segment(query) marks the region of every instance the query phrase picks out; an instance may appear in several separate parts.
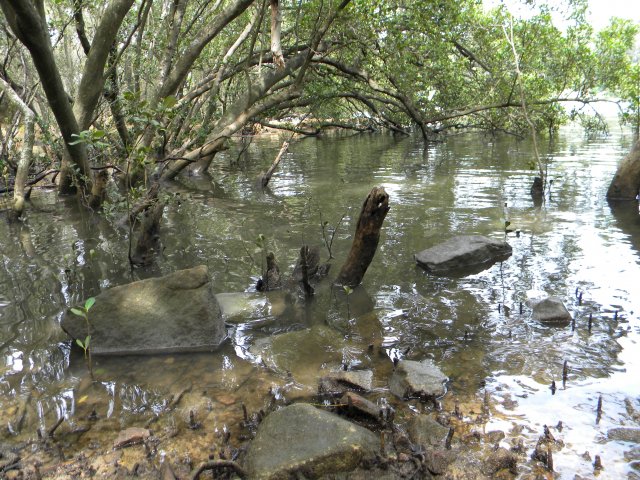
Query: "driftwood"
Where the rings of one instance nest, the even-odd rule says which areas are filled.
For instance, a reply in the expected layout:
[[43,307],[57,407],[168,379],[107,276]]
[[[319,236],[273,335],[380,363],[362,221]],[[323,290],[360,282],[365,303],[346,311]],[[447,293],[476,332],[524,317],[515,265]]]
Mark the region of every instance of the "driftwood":
[[261,187],[264,188],[267,186],[272,176],[280,162],[282,157],[288,148],[290,142],[284,141],[282,146],[276,157],[267,171],[267,172],[262,174],[259,181]]
[[381,227],[389,209],[388,202],[389,198],[383,187],[374,187],[369,194],[363,204],[350,252],[337,278],[335,283],[353,288],[360,284],[375,254],[379,240]]

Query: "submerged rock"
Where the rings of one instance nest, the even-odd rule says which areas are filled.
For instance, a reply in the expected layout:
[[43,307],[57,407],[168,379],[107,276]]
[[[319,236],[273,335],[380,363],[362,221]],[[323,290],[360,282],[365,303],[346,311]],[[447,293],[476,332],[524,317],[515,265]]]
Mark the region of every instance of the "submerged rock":
[[373,372],[370,370],[352,370],[350,371],[343,371],[333,372],[326,376],[325,378],[335,381],[346,386],[347,388],[364,391],[370,391],[372,387]]
[[374,458],[379,446],[378,437],[368,430],[353,424],[333,414],[321,410],[307,404],[294,404],[272,413],[260,424],[255,438],[249,446],[244,462],[249,478],[256,479],[307,478],[317,478],[323,475],[352,471],[363,461]]
[[500,447],[489,455],[485,464],[485,471],[488,475],[493,476],[502,470],[506,470],[513,475],[517,475],[518,471],[518,456],[514,453],[509,451],[504,448]]
[[340,365],[345,357],[355,357],[359,349],[344,338],[340,332],[324,325],[316,325],[310,328],[278,334],[273,336],[259,339],[250,348],[250,354],[260,358],[261,362],[276,371],[284,373],[289,371],[297,381],[307,385],[313,385],[317,380],[319,371],[328,365]]
[[364,416],[382,423],[384,418],[384,414],[376,404],[353,392],[348,392],[341,398],[340,403],[346,406],[347,411],[352,414]]
[[7,447],[3,445],[0,445],[0,472],[4,472],[9,466],[16,464],[20,460],[20,456],[13,452]]
[[449,466],[455,459],[455,455],[453,452],[446,450],[430,449],[425,452],[424,457],[425,465],[429,472],[435,475],[443,475]]
[[346,371],[342,370],[341,371],[329,373],[328,375],[321,378],[318,383],[318,393],[323,396],[338,397],[343,395],[350,390],[365,392],[371,391],[372,385],[373,372],[369,370]]
[[407,430],[413,443],[429,448],[434,447],[444,448],[446,439],[449,432],[449,428],[443,426],[428,415],[417,415],[410,420],[407,427]]
[[262,293],[258,292],[243,292],[219,293],[215,295],[216,300],[220,308],[222,316],[227,323],[235,324],[248,323],[260,323],[274,320],[286,314],[293,309],[293,299],[288,296],[286,292],[281,291],[271,291]]
[[121,431],[118,436],[113,445],[114,449],[123,448],[133,445],[142,443],[150,437],[150,432],[148,429],[136,427],[130,427],[125,430]]
[[[217,302],[211,290],[207,267],[203,265],[189,269],[178,271],[162,277],[143,280],[109,289],[99,294],[89,312],[90,351],[93,355],[148,354],[207,351],[217,348],[227,335]],[[74,339],[84,340],[87,335],[87,325],[84,318],[68,313],[62,321],[62,329]]]
[[389,384],[390,389],[393,394],[401,398],[411,398],[432,399],[444,395],[445,391],[444,383],[448,379],[435,364],[429,360],[425,360],[421,362],[416,361],[404,360],[398,364],[393,374]]
[[529,300],[528,303],[533,311],[533,319],[548,324],[566,325],[571,322],[572,317],[560,299],[556,297],[549,297],[539,300]]
[[414,257],[418,265],[433,273],[439,274],[456,273],[478,273],[490,267],[496,262],[505,260],[512,255],[512,247],[504,241],[495,240],[484,236],[476,235],[455,236],[445,242],[415,254]]
[[628,427],[619,427],[608,430],[607,435],[607,439],[611,441],[616,441],[629,442],[639,444],[640,442],[640,428]]

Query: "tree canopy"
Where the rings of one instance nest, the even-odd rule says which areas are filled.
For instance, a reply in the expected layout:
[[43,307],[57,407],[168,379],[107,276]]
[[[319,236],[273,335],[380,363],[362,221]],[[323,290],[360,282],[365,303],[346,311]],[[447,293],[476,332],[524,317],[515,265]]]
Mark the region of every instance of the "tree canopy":
[[[605,30],[596,33],[585,20],[585,1],[568,0],[562,30],[553,23],[554,12],[544,3],[528,18],[514,18],[503,5],[487,11],[479,0],[406,1],[294,0],[117,0],[102,2],[90,0],[0,0],[0,44],[2,48],[0,114],[2,119],[0,163],[10,173],[17,172],[20,142],[15,140],[25,118],[24,109],[10,99],[8,88],[35,114],[37,139],[47,153],[38,166],[59,170],[57,182],[63,194],[78,189],[91,206],[99,206],[102,194],[96,174],[107,166],[120,172],[124,185],[149,184],[151,178],[171,179],[188,166],[204,169],[235,133],[259,124],[315,135],[336,127],[360,131],[389,130],[402,135],[418,130],[426,142],[452,131],[466,128],[528,136],[530,129],[551,134],[570,117],[581,117],[590,128],[597,125],[582,107],[607,97],[621,100],[622,120],[640,126],[640,66],[633,48],[639,25],[615,18]],[[561,106],[572,101],[573,110]]]

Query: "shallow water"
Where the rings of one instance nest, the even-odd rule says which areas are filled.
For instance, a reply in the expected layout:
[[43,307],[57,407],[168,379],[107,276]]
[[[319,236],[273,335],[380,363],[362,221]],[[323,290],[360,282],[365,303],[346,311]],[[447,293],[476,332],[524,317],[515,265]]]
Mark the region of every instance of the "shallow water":
[[[620,478],[631,470],[623,457],[630,444],[603,441],[610,426],[633,425],[624,399],[640,410],[639,299],[640,218],[635,202],[610,207],[603,196],[619,160],[630,150],[633,138],[615,127],[607,138],[588,139],[577,129],[567,128],[551,143],[542,146],[553,182],[542,206],[535,206],[528,193],[534,174],[529,142],[466,133],[424,149],[417,139],[375,135],[301,140],[293,144],[265,192],[255,190],[255,178],[268,166],[281,145],[278,137],[257,138],[243,154],[234,148],[217,158],[208,177],[188,177],[170,188],[177,196],[166,211],[162,233],[164,250],[155,267],[130,273],[127,263],[125,232],[46,191],[36,195],[24,225],[0,225],[0,316],[0,407],[8,441],[22,441],[33,436],[36,428],[48,429],[62,416],[78,426],[93,411],[112,422],[114,429],[141,423],[167,410],[174,395],[189,392],[182,418],[192,409],[201,411],[216,432],[240,418],[240,401],[254,411],[262,407],[262,396],[270,389],[286,388],[289,396],[314,393],[319,372],[339,368],[373,368],[379,396],[390,396],[385,386],[393,358],[433,358],[450,378],[449,391],[460,398],[478,398],[488,391],[495,412],[486,430],[525,426],[526,447],[531,448],[545,425],[563,424],[564,448],[554,456],[555,468],[562,478],[593,474],[593,456],[600,455],[605,468],[598,478]],[[321,285],[311,306],[286,308],[278,298],[255,301],[250,311],[230,320],[230,341],[217,353],[146,358],[95,359],[97,385],[89,381],[81,352],[73,351],[58,324],[68,308],[114,285],[199,264],[208,264],[216,293],[250,291],[260,271],[260,254],[254,252],[256,238],[262,233],[284,271],[291,271],[302,243],[323,245],[321,224],[326,221],[329,236],[344,214],[332,244],[334,276],[346,255],[362,202],[372,186],[384,186],[391,199],[378,251],[361,287],[349,296]],[[502,239],[506,219],[520,234],[508,233],[513,257],[483,272],[461,278],[431,276],[414,265],[413,254],[456,234],[476,233]],[[542,294],[559,296],[575,318],[577,327],[548,327],[532,320],[525,299]],[[597,425],[595,409],[601,394],[604,414]],[[570,368],[566,386],[561,387],[564,360]],[[590,313],[594,319],[591,333],[586,327]],[[559,387],[553,395],[549,387],[554,379]],[[589,450],[591,461],[580,457]]]

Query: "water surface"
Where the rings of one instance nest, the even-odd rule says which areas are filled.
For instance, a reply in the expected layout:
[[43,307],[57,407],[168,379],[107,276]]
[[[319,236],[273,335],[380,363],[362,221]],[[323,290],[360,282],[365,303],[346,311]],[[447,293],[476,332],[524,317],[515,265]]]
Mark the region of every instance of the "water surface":
[[[593,456],[600,455],[605,468],[599,478],[619,478],[631,470],[623,457],[630,444],[604,441],[608,428],[632,423],[627,403],[640,410],[640,361],[638,342],[640,220],[635,202],[610,206],[604,195],[619,160],[630,150],[633,138],[615,127],[609,137],[588,139],[577,129],[565,128],[557,138],[541,147],[552,181],[543,204],[535,206],[528,192],[534,175],[530,142],[467,133],[424,148],[419,139],[368,134],[294,141],[266,191],[255,189],[255,180],[276,155],[282,141],[276,136],[257,139],[242,153],[234,148],[217,157],[208,177],[186,177],[169,189],[176,195],[166,211],[162,232],[164,252],[151,269],[129,271],[125,233],[103,218],[77,208],[72,200],[58,201],[53,193],[38,192],[23,225],[1,224],[0,245],[0,411],[7,441],[22,442],[66,416],[70,425],[81,425],[93,411],[117,429],[142,423],[170,409],[173,397],[187,393],[177,417],[184,423],[190,409],[202,411],[212,431],[222,431],[241,418],[240,402],[252,409],[262,408],[265,391],[287,391],[289,396],[314,392],[319,372],[339,368],[373,368],[378,395],[391,397],[385,386],[394,358],[432,358],[450,378],[449,397],[476,399],[489,394],[494,415],[485,428],[509,431],[520,424],[529,450],[545,425],[563,424],[564,449],[553,458],[561,478],[593,474]],[[226,346],[212,354],[96,359],[97,383],[90,383],[81,353],[73,349],[58,325],[69,308],[113,285],[206,263],[210,269],[215,293],[252,291],[263,261],[254,241],[262,233],[284,271],[291,271],[302,243],[321,245],[327,259],[321,225],[329,237],[338,225],[332,244],[334,276],[346,256],[362,202],[372,186],[384,186],[391,199],[378,251],[361,287],[348,298],[324,284],[309,307],[283,308],[278,299],[254,299],[253,312],[233,321]],[[512,258],[481,273],[460,278],[432,276],[414,265],[413,254],[457,234],[480,234],[503,239],[505,219],[515,231],[505,236],[513,248]],[[532,320],[525,300],[540,295],[560,296],[575,319],[575,327],[548,327]],[[603,397],[603,416],[596,425],[596,404]],[[283,334],[292,340],[274,347],[273,337]],[[562,386],[563,362],[569,365],[568,381]],[[100,437],[80,434],[79,444]],[[549,387],[554,379],[559,389],[553,395]],[[590,333],[587,326],[590,314],[594,322]],[[588,450],[591,460],[578,456]]]

